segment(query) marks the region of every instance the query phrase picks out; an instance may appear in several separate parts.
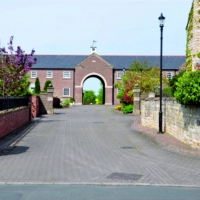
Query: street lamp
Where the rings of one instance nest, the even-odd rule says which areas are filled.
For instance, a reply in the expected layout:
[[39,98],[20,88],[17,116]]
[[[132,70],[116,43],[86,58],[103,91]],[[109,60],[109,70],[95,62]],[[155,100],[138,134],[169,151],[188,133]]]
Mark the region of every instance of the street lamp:
[[162,134],[163,133],[162,128],[162,50],[163,34],[163,30],[165,18],[161,12],[161,14],[159,18],[158,17],[161,34],[160,41],[160,103],[159,118],[159,129],[158,134]]

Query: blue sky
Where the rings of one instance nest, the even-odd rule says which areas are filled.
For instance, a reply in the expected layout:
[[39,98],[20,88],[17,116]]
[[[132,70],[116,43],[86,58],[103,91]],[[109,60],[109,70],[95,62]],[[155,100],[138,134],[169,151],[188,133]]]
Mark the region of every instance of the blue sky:
[[166,19],[164,30],[163,49],[163,54],[168,55],[185,55],[186,35],[185,27],[187,23],[188,15],[193,0],[0,0],[0,7],[1,8],[0,17],[1,21],[0,36],[1,47],[6,46],[12,34],[14,37],[14,46],[20,45],[25,52],[30,52],[33,47],[37,54],[82,54],[86,55],[90,54],[90,48],[93,40],[96,40],[97,53],[101,55],[159,55],[160,49],[160,30],[158,22],[158,18],[162,12]]

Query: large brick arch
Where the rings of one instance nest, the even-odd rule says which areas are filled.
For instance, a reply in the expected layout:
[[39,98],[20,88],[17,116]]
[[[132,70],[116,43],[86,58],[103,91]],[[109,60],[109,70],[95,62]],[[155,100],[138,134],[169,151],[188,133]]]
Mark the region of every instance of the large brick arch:
[[[105,104],[105,88],[107,88],[107,83],[105,79],[105,78],[100,75],[96,73],[92,73],[90,74],[89,74],[83,78],[82,83],[81,81],[82,86],[81,84],[82,89],[86,80],[93,77],[94,78],[95,78],[99,79],[103,86],[103,102],[101,103]],[[82,90],[82,94],[83,96],[83,92]]]
[[105,78],[100,74],[94,72],[89,74],[88,74],[84,77],[83,78],[81,82],[81,85],[79,86],[83,87],[84,81],[89,78],[91,77],[95,77],[100,78],[100,81],[101,79],[104,83],[105,85],[105,89],[107,86],[107,82]]
[[82,105],[82,100],[83,84],[85,80],[89,77],[95,76],[102,80],[104,82],[105,88],[105,105],[112,105],[113,103],[112,98],[113,100],[113,67],[103,59],[96,54],[94,53],[80,63],[75,67],[75,96],[76,104],[78,105]]

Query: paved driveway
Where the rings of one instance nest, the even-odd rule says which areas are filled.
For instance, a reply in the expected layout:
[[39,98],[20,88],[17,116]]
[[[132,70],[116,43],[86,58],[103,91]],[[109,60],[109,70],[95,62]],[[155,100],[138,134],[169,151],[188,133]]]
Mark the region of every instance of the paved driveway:
[[132,115],[123,115],[113,111],[114,106],[78,106],[65,109],[55,110],[55,115],[45,115],[40,118],[33,128],[28,130],[26,135],[20,140],[16,144],[14,148],[3,153],[0,157],[0,183],[42,183],[46,184],[50,183],[81,184],[114,184],[177,185],[191,185],[200,186],[200,157],[180,154],[164,148],[149,138],[132,129],[134,118]]

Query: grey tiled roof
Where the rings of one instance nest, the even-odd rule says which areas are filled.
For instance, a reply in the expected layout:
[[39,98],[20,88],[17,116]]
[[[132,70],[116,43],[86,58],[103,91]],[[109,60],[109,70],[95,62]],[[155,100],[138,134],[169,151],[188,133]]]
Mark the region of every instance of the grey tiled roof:
[[[88,57],[88,55],[35,55],[34,57],[38,58],[37,59],[37,64],[33,65],[32,69],[74,69],[76,65]],[[159,66],[160,64],[160,56],[133,56],[113,55],[102,55],[104,56],[98,55],[100,56],[106,61],[112,65],[114,69],[118,69],[129,68],[130,64],[134,61],[144,61],[144,60],[149,62],[151,66]],[[181,66],[185,61],[185,56],[163,56],[163,69],[168,70],[178,70],[179,66]]]

